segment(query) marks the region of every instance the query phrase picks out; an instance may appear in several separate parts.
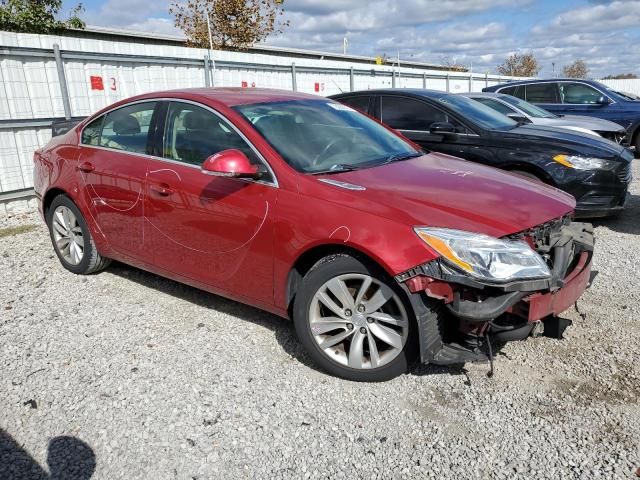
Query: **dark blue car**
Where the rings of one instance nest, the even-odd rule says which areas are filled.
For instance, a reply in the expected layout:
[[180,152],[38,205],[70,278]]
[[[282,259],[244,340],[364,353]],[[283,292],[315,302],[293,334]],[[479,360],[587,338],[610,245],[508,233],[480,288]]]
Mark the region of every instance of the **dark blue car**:
[[558,115],[582,115],[596,117],[612,121],[622,125],[627,131],[626,141],[629,146],[635,147],[636,155],[640,154],[640,101],[596,81],[571,79],[547,79],[543,80],[529,80],[506,83],[484,88],[484,92],[497,92],[514,96],[530,102]]

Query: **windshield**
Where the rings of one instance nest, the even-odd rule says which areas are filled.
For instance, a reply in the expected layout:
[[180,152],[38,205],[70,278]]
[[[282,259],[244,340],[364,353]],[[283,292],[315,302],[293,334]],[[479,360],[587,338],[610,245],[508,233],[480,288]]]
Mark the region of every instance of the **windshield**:
[[487,106],[473,100],[469,98],[455,95],[446,95],[437,100],[444,104],[462,116],[462,117],[471,121],[486,129],[493,130],[509,130],[515,128],[518,124],[517,122]]
[[422,155],[413,146],[372,119],[343,104],[323,99],[312,99],[235,106],[235,110],[245,117],[254,127],[292,167],[301,172],[312,173],[342,171],[378,165],[388,162]]
[[632,93],[626,92],[622,92],[606,87],[607,92],[612,93],[621,97],[627,100],[638,100],[640,97]]
[[557,116],[545,110],[530,103],[515,97],[508,95],[504,95],[500,96],[501,100],[510,104],[518,108],[529,116],[537,118],[557,118]]

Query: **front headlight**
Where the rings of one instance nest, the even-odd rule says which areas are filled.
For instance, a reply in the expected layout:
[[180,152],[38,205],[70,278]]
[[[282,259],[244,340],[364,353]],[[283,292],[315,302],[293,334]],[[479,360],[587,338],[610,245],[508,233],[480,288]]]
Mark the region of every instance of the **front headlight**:
[[618,166],[618,162],[592,157],[586,157],[571,155],[560,154],[553,157],[553,160],[569,168],[580,170],[595,170],[599,169],[612,170]]
[[463,231],[440,228],[416,227],[414,230],[423,241],[438,253],[452,266],[477,279],[491,283],[503,283],[518,280],[544,279],[551,277],[551,272],[542,257],[523,241],[517,240],[503,240],[485,235]]

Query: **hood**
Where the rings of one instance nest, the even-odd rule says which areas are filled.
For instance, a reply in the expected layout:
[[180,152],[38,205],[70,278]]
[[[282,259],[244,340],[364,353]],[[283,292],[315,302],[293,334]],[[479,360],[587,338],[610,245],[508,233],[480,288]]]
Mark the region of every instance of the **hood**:
[[[306,193],[319,196],[328,201],[341,204],[411,226],[428,226],[458,229],[500,237],[521,231],[567,214],[575,208],[575,201],[573,197],[555,188],[503,171],[442,154],[432,153],[413,159],[400,161],[377,167],[341,173],[306,177],[315,182]],[[351,189],[331,184],[326,181],[346,182],[351,185]]]
[[562,128],[531,124],[519,126],[509,131],[495,131],[494,133],[503,139],[532,141],[544,146],[552,146],[559,150],[566,149],[571,149],[578,152],[585,152],[591,156],[603,158],[618,157],[624,152],[624,148],[618,144],[596,136]]
[[556,119],[548,119],[554,121],[554,123],[549,125],[575,126],[596,131],[616,132],[625,131],[624,127],[614,122],[594,117],[574,115],[565,115]]

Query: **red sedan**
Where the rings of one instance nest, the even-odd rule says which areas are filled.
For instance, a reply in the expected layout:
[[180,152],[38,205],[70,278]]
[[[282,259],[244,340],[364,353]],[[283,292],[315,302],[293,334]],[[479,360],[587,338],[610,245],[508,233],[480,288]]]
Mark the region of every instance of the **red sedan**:
[[550,331],[557,315],[577,300],[588,284],[594,240],[589,224],[571,222],[575,199],[560,191],[501,171],[440,154],[421,152],[415,145],[370,118],[332,100],[297,93],[254,89],[194,89],[148,94],[125,100],[98,112],[35,153],[35,187],[56,253],[64,267],[77,275],[101,271],[114,259],[293,319],[300,340],[316,363],[333,374],[353,380],[384,381],[405,372],[414,360],[442,364],[492,359],[492,346],[529,336],[541,319]]

